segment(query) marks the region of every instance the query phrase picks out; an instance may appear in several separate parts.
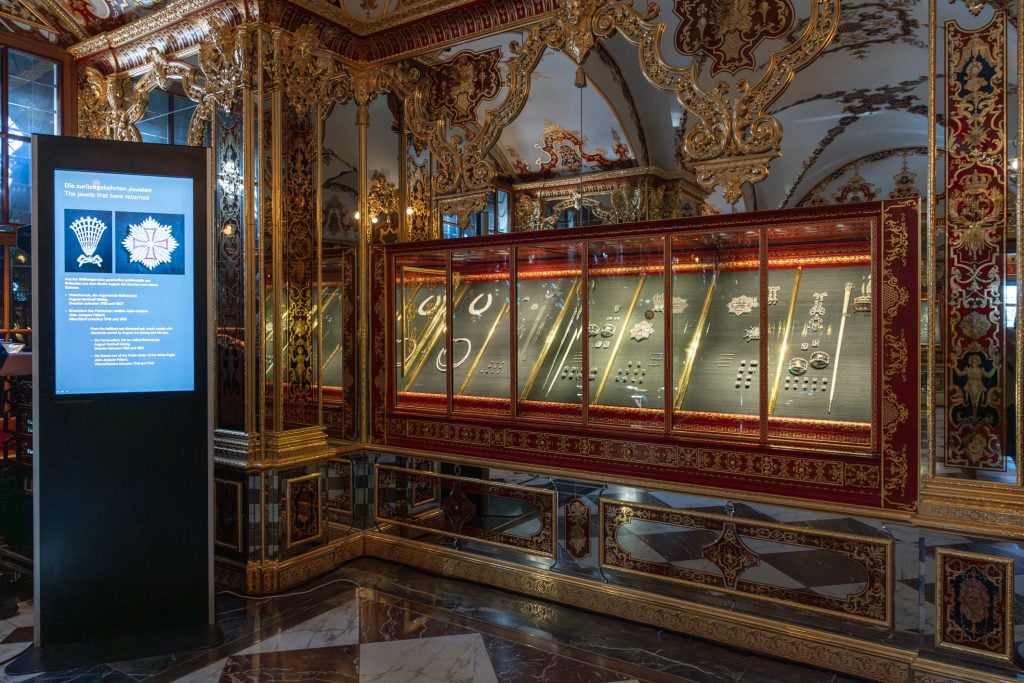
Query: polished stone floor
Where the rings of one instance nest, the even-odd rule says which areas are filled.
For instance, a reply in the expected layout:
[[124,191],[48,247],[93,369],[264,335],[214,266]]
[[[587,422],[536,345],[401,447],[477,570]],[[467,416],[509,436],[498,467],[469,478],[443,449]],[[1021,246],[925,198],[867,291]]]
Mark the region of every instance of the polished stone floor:
[[[526,681],[579,682],[657,681],[806,682],[850,680],[824,671],[755,656],[678,635],[460,581],[444,579],[400,565],[365,558],[353,562],[311,586],[280,597],[254,600],[221,593],[217,600],[218,622],[225,634],[225,643],[214,650],[182,653],[24,677],[8,677],[0,672],[0,681],[66,682],[85,681],[305,682],[314,681],[497,683]],[[16,618],[0,622],[0,659],[14,656],[31,641],[31,606],[25,602]]]

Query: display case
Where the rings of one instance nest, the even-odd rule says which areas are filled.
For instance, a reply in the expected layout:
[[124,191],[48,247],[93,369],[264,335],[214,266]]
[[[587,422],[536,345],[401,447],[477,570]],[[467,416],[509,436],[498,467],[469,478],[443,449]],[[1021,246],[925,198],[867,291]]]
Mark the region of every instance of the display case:
[[903,201],[784,211],[397,246],[384,253],[393,323],[385,325],[390,357],[382,360],[387,372],[386,443],[623,475],[890,507],[913,499],[917,401],[918,211],[916,203]]

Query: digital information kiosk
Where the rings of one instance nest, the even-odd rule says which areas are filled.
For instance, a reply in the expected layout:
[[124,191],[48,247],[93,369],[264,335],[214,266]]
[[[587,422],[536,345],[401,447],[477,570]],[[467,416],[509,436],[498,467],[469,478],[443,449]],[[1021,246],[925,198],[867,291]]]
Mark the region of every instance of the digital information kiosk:
[[209,645],[220,637],[213,623],[211,515],[212,472],[210,263],[209,250],[209,153],[207,149],[43,136],[33,137],[33,317],[35,646],[10,666],[19,671],[64,668]]

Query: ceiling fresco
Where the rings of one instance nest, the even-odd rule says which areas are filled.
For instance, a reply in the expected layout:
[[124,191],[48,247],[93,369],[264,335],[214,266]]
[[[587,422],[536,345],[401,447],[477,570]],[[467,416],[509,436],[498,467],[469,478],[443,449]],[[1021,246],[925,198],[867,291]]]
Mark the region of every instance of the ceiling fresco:
[[[690,152],[701,117],[693,112],[727,92],[731,98],[746,88],[757,89],[780,55],[799,41],[827,0],[657,0],[661,52],[667,69],[693,70],[695,87],[706,99],[691,100],[689,112],[674,93],[654,87],[642,67],[638,48],[620,32],[601,39],[582,64],[587,87],[575,88],[577,64],[568,52],[547,51],[530,77],[530,96],[519,115],[503,130],[490,155],[499,179],[511,183],[569,177],[583,173],[652,166],[668,172],[691,168],[699,159]],[[928,99],[927,0],[843,0],[833,37],[781,87],[756,101],[781,132],[781,139],[765,163],[770,172],[760,182],[746,183],[736,202],[727,201],[719,189],[708,200],[721,211],[781,208],[870,194],[880,198],[913,186],[923,194],[927,175],[927,111]],[[454,134],[472,137],[507,96],[511,43],[525,40],[528,23],[552,16],[560,0],[299,0],[269,4],[301,8],[289,21],[300,22],[320,14],[316,28],[322,44],[364,61],[415,59],[431,74],[430,102]],[[101,54],[107,36],[121,35],[131,23],[155,13],[197,11],[238,2],[207,0],[0,0],[0,28],[73,48],[73,55]],[[988,2],[975,14],[972,2],[938,2],[941,16],[975,28],[987,22],[996,8],[1014,9],[1008,0]],[[1013,64],[1008,75],[1010,92],[1016,92],[1017,75]],[[859,193],[840,189],[861,183]],[[648,3],[635,2],[633,7],[640,12]]]

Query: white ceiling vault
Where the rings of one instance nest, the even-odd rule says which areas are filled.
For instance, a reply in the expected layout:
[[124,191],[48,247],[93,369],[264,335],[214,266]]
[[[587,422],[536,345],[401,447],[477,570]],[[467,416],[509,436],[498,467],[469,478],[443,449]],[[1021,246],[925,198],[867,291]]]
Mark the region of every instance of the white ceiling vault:
[[[913,185],[923,195],[928,173],[928,0],[841,0],[837,34],[817,58],[802,70],[767,110],[782,126],[781,156],[772,161],[767,179],[745,187],[741,200],[733,207],[718,195],[710,199],[722,210],[769,209],[835,201],[856,191],[882,199]],[[651,86],[640,66],[637,48],[619,33],[601,41],[585,62],[586,88],[575,88],[576,64],[565,54],[548,50],[531,76],[531,96],[517,119],[503,131],[492,154],[500,179],[517,182],[639,166],[654,166],[669,172],[689,165],[680,140],[697,118],[683,109],[674,95]],[[417,35],[423,46],[413,58],[441,69],[465,69],[470,62],[491,74],[449,107],[469,107],[453,125],[471,132],[505,98],[512,41],[522,42],[529,26],[519,16],[541,16],[556,0],[293,0],[309,10],[321,7],[322,24],[363,43],[396,44],[403,35]],[[665,61],[680,68],[697,63],[699,85],[709,92],[716,83],[726,83],[734,93],[744,80],[754,83],[762,76],[773,53],[795,42],[811,17],[812,0],[657,0],[657,22],[665,22],[661,46]],[[0,0],[0,28],[65,46],[80,44],[152,13],[203,5],[202,0]],[[963,0],[936,0],[938,19],[977,29],[990,21],[997,10],[1013,11],[1016,2],[991,0],[974,16]],[[445,48],[430,48],[431,33],[447,21],[453,30],[437,38]],[[1008,45],[1016,45],[1016,16],[1011,16]],[[1017,76],[1012,57],[1008,81],[1015,96]],[[1010,108],[1011,134],[1015,133],[1017,112]],[[943,136],[940,111],[937,139],[941,148]],[[639,0],[633,6],[642,12],[648,2]]]

